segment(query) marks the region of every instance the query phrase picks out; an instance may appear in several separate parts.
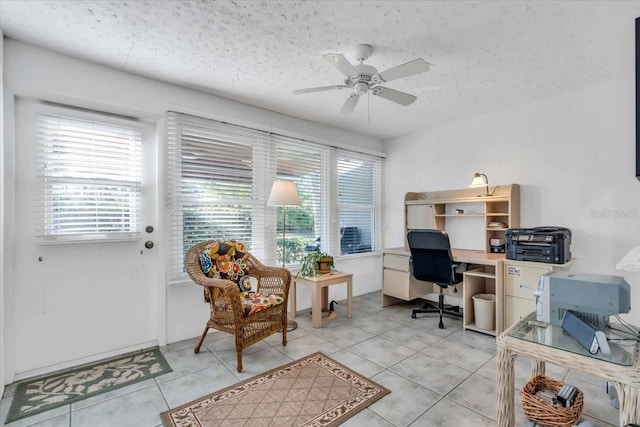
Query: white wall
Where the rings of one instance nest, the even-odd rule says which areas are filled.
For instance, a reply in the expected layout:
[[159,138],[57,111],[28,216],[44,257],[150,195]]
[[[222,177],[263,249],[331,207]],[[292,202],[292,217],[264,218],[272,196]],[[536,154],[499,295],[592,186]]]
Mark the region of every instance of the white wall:
[[[159,156],[157,167],[159,205],[156,246],[160,250],[166,247],[166,236],[162,233],[167,227],[167,218],[163,209],[165,196],[162,179],[166,174],[163,158],[166,147],[162,117],[168,108],[301,137],[311,140],[377,152],[383,151],[379,140],[308,122],[203,93],[163,83],[57,54],[15,41],[4,40],[4,84],[12,96],[9,100],[12,112],[13,96],[39,99],[87,108],[145,118],[158,123],[156,131]],[[166,307],[160,306],[156,317],[160,323],[166,319],[166,331],[159,330],[158,342],[171,342],[200,335],[208,314],[207,306],[202,303],[201,289],[190,283],[167,286]],[[30,307],[15,305],[14,289],[37,289],[38,283],[16,283],[14,275],[7,271],[5,286],[6,306],[11,308],[7,318],[3,349],[7,367],[3,380],[7,383],[13,380],[15,356],[11,348],[16,339],[15,313],[24,313]],[[379,255],[338,261],[340,267],[354,272],[354,295],[380,289]],[[23,175],[33,168],[15,163],[7,157],[5,173],[2,178],[4,185],[31,178]],[[16,270],[33,268],[33,259],[16,259],[11,261]],[[310,307],[310,292],[302,290],[298,294],[298,308]],[[47,343],[55,344],[55,336],[32,336],[32,340],[43,343],[43,348],[47,348]],[[6,246],[11,252],[19,238],[6,235]],[[8,231],[16,226],[12,215],[6,215],[4,225]],[[5,151],[16,149],[12,136],[5,144]],[[8,199],[5,194],[8,209],[15,204],[14,195]],[[28,234],[30,230],[15,230],[15,235]],[[159,271],[164,271],[164,264],[153,267]],[[6,264],[11,253],[3,253]],[[6,116],[13,122],[13,113]],[[68,301],[70,308],[77,301]],[[8,127],[13,128],[14,123],[8,123]],[[9,173],[15,167],[17,173]],[[9,188],[9,193],[13,194],[13,188]]]
[[[631,285],[632,311],[626,318],[640,325],[640,276],[616,271],[615,265],[631,248],[640,244],[640,183],[635,177],[635,110],[632,39],[618,52],[609,52],[602,55],[626,55],[629,60],[614,62],[623,65],[608,83],[592,88],[505,111],[447,125],[408,136],[383,142],[387,153],[383,234],[385,246],[401,246],[403,242],[403,198],[406,191],[428,191],[463,188],[469,185],[475,172],[487,173],[491,185],[517,183],[521,184],[521,226],[526,227],[546,225],[569,227],[573,233],[572,250],[575,261],[572,271],[624,275]],[[603,57],[603,61],[613,61],[617,58]],[[403,169],[403,174],[392,173]]]
[[[0,348],[6,347],[5,338],[5,273],[4,262],[5,244],[4,211],[6,205],[4,195],[4,185],[0,184]],[[0,176],[4,177],[4,139],[4,110],[3,57],[3,44],[0,44]],[[4,394],[4,381],[1,380],[5,377],[5,362],[4,351],[0,351],[0,398]],[[0,39],[3,39],[3,32],[0,28]]]

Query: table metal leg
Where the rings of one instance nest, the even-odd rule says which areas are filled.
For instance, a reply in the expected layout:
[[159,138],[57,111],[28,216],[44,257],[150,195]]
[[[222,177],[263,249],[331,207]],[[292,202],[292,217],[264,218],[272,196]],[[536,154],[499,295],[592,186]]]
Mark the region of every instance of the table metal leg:
[[497,426],[500,427],[513,427],[515,424],[514,399],[514,354],[507,349],[499,346],[497,356]]
[[292,318],[296,318],[296,281],[294,280],[290,289],[290,314]]

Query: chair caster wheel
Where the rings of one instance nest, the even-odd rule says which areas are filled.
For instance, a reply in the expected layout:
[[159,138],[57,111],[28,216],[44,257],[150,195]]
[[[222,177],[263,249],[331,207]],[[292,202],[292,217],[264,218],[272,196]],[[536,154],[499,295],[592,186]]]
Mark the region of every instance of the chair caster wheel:
[[441,329],[445,329],[444,328],[443,322],[439,322],[438,326],[440,330]]
[[412,313],[411,316],[411,318],[416,319],[417,318],[416,313]]

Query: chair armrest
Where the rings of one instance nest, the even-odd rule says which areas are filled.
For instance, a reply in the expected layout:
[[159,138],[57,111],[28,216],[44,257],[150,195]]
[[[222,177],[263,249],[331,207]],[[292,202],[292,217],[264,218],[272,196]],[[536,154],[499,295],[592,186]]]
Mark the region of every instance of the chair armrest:
[[250,268],[250,275],[258,280],[257,291],[272,294],[281,294],[285,299],[287,298],[291,281],[291,274],[287,269],[280,267],[276,267],[266,266],[261,263],[251,255],[249,256]]
[[221,302],[231,307],[234,312],[243,313],[243,309],[241,304],[239,295],[240,291],[237,284],[229,280],[210,278],[205,275],[201,272],[193,276],[190,275],[193,281],[197,284],[207,288],[209,294],[210,302],[212,310],[218,310]]
[[268,268],[268,271],[260,272],[260,274],[251,274],[258,279],[257,291],[272,294],[282,294],[285,299],[287,298],[291,280],[291,276],[288,270],[281,268]]

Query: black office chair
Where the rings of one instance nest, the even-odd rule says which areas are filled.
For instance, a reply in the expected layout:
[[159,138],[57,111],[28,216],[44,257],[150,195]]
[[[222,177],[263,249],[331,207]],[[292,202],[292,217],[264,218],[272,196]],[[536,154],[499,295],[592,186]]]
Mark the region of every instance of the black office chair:
[[418,280],[436,283],[440,288],[438,304],[427,301],[422,309],[413,309],[411,317],[415,319],[417,313],[432,313],[436,312],[440,314],[439,328],[444,329],[442,317],[446,314],[458,317],[463,317],[459,306],[445,305],[443,289],[455,284],[462,282],[462,274],[456,271],[458,266],[454,263],[448,236],[445,231],[428,229],[409,230],[407,237],[411,255],[411,274]]

